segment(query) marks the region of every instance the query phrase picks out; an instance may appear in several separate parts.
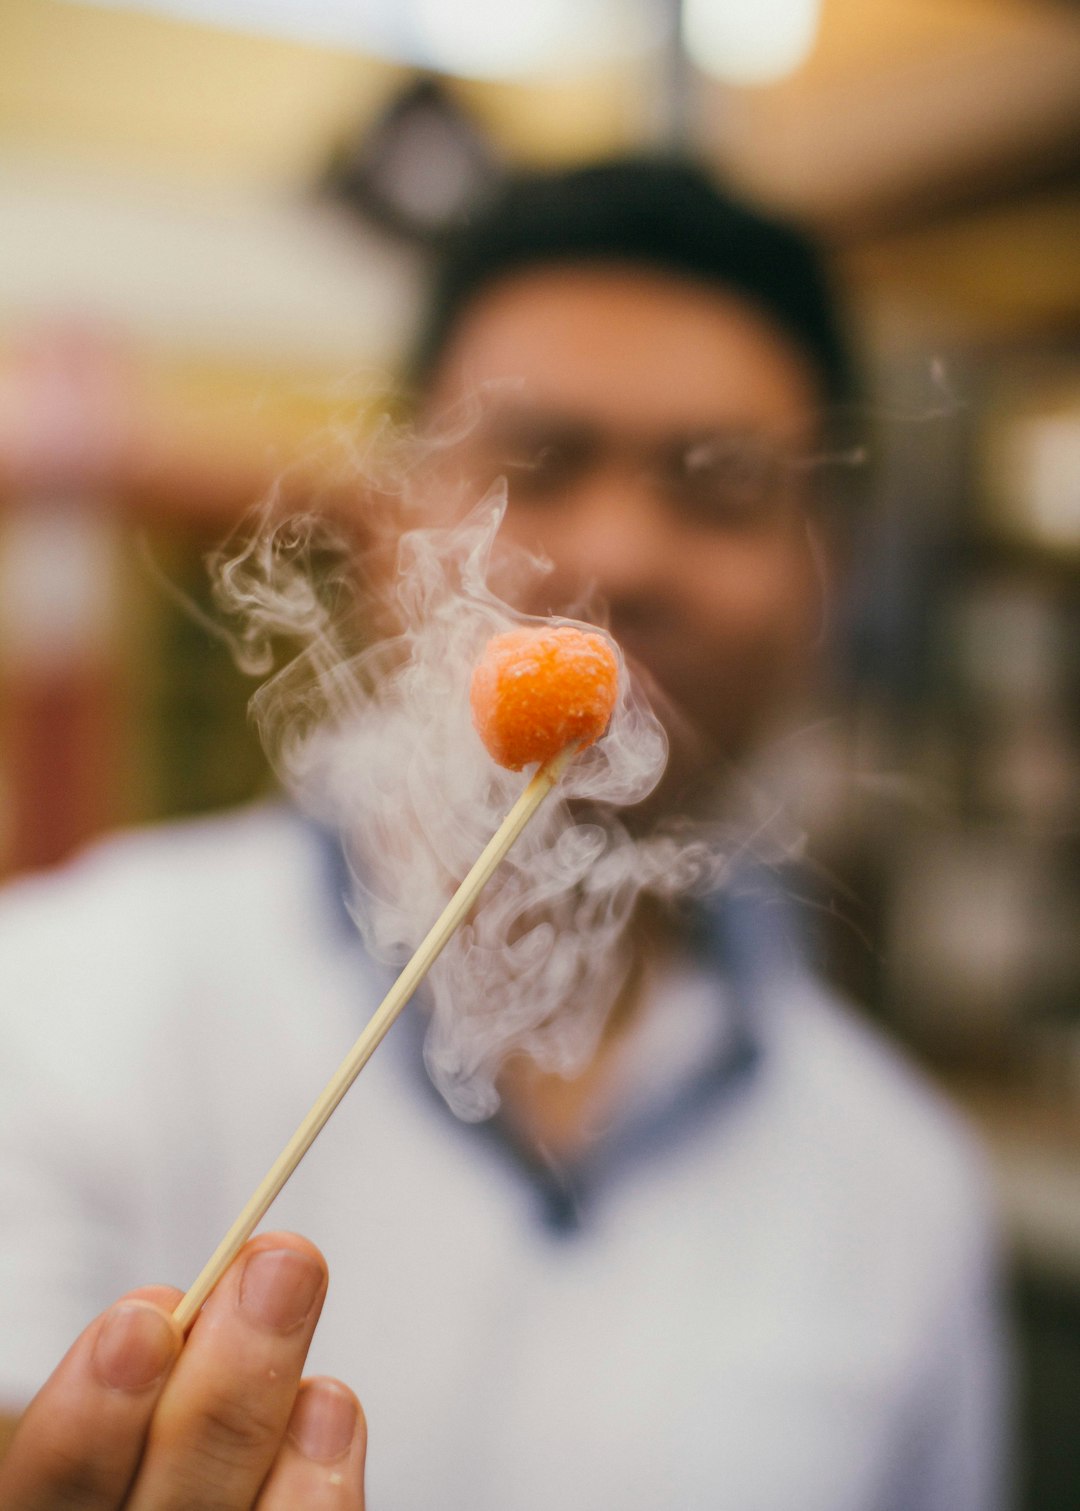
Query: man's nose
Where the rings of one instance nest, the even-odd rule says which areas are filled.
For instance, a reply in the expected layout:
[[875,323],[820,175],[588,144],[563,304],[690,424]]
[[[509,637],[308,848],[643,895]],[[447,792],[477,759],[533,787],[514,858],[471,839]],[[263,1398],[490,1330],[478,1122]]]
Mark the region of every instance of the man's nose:
[[665,595],[669,587],[672,555],[675,548],[673,523],[653,483],[643,471],[616,465],[597,469],[579,484],[564,516],[565,530],[548,547],[560,575],[572,576],[579,587],[594,586],[612,606],[621,601]]

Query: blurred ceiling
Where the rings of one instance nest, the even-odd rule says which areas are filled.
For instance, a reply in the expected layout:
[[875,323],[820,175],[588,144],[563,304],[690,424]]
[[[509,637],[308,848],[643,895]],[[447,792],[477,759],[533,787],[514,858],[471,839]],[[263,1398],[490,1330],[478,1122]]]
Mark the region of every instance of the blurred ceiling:
[[[401,344],[416,269],[401,249],[350,221],[311,194],[335,149],[362,136],[408,82],[404,70],[379,58],[179,21],[149,12],[59,0],[0,0],[0,328],[48,317],[59,308],[106,318],[168,346],[251,353],[281,361],[381,361]],[[820,36],[808,63],[781,83],[735,89],[690,72],[688,114],[699,153],[754,194],[814,221],[847,252],[850,267],[869,289],[887,288],[908,329],[939,328],[943,317],[1004,326],[1077,317],[1080,230],[1080,6],[1073,0],[825,0]],[[449,81],[448,87],[508,160],[531,163],[561,161],[662,140],[671,111],[664,94],[671,60],[640,53],[604,70],[578,68],[569,56],[558,76],[511,82]],[[970,276],[985,249],[992,251],[982,279]],[[1026,239],[1033,251],[1024,267],[1015,258]]]
[[[735,89],[693,77],[695,135],[704,153],[759,193],[845,231],[908,219],[941,202],[1017,176],[1050,174],[1075,163],[1080,147],[1080,7],[1063,0],[825,0],[819,41],[807,64],[781,84]],[[0,150],[58,157],[78,165],[102,164],[187,185],[251,190],[297,188],[317,177],[333,144],[364,127],[402,83],[402,71],[377,58],[183,22],[144,12],[50,0],[5,0],[0,9]],[[579,71],[570,56],[558,77],[511,83],[462,82],[453,86],[509,157],[550,162],[656,138],[664,60],[645,56],[605,71]]]

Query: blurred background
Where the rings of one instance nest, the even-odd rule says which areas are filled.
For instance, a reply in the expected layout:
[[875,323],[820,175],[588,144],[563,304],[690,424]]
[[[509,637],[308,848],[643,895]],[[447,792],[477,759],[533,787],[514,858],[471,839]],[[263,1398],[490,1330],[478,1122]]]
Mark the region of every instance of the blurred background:
[[569,161],[641,145],[687,144],[732,182],[819,229],[849,284],[873,395],[871,490],[850,660],[829,716],[798,741],[797,819],[807,832],[821,959],[836,981],[913,1052],[976,1122],[991,1153],[1008,1240],[1020,1360],[1021,1501],[1035,1511],[1080,1506],[1080,295],[1080,5],[1070,0],[540,0],[522,8],[491,0],[164,0],[113,6],[64,0],[4,0],[0,8],[0,877],[56,862],[105,827],[206,810],[258,794],[268,781],[244,713],[249,687],[189,605],[208,607],[202,558],[268,490],[333,497],[389,387],[432,241],[503,167]]

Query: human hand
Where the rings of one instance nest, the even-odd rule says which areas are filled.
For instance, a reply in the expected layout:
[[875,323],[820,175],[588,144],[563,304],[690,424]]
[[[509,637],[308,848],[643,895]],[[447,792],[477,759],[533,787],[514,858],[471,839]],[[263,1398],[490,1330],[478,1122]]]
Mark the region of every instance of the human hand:
[[247,1244],[207,1302],[185,1343],[171,1313],[182,1293],[166,1286],[132,1291],[90,1324],[28,1407],[0,1471],[0,1506],[11,1511],[171,1511],[195,1507],[212,1511],[364,1511],[365,1422],[355,1395],[338,1381],[300,1378],[327,1287],[327,1268],[319,1252],[303,1238],[281,1233],[262,1235]]

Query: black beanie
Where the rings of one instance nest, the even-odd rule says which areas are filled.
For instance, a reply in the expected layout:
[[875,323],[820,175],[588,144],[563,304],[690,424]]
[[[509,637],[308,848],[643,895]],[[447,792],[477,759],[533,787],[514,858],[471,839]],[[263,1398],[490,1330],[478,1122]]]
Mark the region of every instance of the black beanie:
[[508,178],[480,205],[446,245],[433,280],[427,314],[407,369],[407,381],[420,393],[429,382],[462,315],[477,295],[504,277],[532,266],[587,261],[628,263],[723,287],[757,306],[806,354],[818,375],[829,408],[849,407],[858,395],[853,364],[834,295],[816,245],[797,227],[764,213],[719,189],[700,167],[684,159],[632,157],[551,173],[533,173]]

